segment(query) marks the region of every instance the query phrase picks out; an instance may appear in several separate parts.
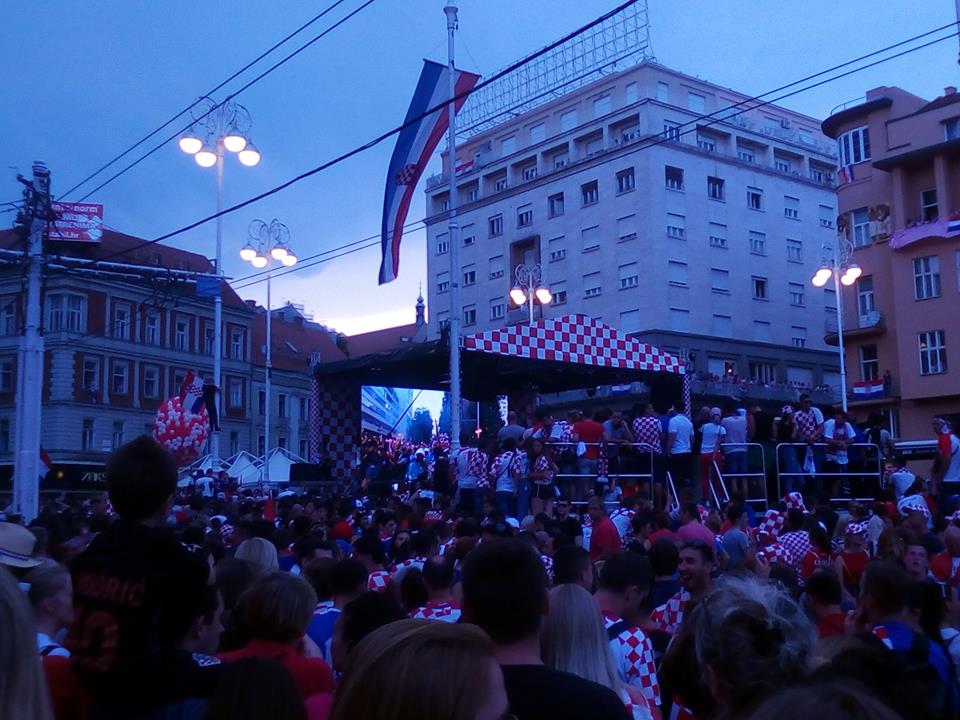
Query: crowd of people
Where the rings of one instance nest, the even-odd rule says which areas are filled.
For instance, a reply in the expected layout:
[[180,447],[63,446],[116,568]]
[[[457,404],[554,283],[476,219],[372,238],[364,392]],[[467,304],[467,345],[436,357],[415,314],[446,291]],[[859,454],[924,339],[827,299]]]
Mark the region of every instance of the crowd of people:
[[[436,474],[403,483],[381,499],[364,488],[334,498],[311,492],[270,493],[227,486],[177,488],[177,467],[169,454],[148,437],[136,439],[113,453],[106,468],[107,497],[50,500],[28,528],[8,517],[0,534],[0,716],[28,720],[317,718],[390,720],[619,718],[648,719],[775,718],[950,718],[960,717],[960,510],[960,478],[952,475],[960,441],[938,418],[943,450],[933,474],[937,487],[915,480],[899,498],[832,507],[825,495],[808,504],[796,490],[760,513],[736,490],[721,507],[698,503],[694,486],[684,489],[669,510],[636,493],[611,503],[598,491],[582,506],[565,493],[532,491],[528,510],[498,477],[515,469],[518,441],[525,450],[532,485],[545,485],[554,461],[540,462],[558,424],[542,412],[530,429],[508,422],[486,473],[471,473],[474,447],[453,455],[444,488],[435,487]],[[615,413],[598,423],[611,440],[633,434],[633,424]],[[464,474],[491,482],[492,497],[462,482]]]

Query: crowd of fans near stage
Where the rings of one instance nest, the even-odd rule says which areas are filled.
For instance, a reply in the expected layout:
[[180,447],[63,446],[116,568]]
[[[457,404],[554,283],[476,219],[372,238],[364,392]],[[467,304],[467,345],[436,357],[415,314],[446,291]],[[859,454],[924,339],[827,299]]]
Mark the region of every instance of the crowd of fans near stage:
[[[539,411],[525,424],[515,416],[488,437],[467,436],[457,451],[443,437],[425,447],[367,433],[357,460],[357,481],[336,490],[241,488],[223,474],[180,483],[174,459],[148,437],[133,440],[110,456],[104,495],[45,499],[39,517],[25,527],[12,515],[0,524],[0,717],[27,720],[357,719],[370,720],[634,719],[915,719],[960,717],[960,441],[943,419],[933,420],[940,451],[929,473],[911,473],[883,446],[887,469],[872,501],[830,501],[830,488],[803,474],[767,507],[749,502],[747,482],[715,502],[697,461],[704,449],[746,475],[744,459],[724,457],[722,436],[769,443],[777,437],[758,412],[709,408],[696,425],[676,410],[662,418],[648,406],[626,417],[617,412],[557,419]],[[817,435],[834,465],[852,440],[836,426]],[[809,406],[780,412],[778,431]],[[676,496],[662,482],[667,468],[677,484]]]

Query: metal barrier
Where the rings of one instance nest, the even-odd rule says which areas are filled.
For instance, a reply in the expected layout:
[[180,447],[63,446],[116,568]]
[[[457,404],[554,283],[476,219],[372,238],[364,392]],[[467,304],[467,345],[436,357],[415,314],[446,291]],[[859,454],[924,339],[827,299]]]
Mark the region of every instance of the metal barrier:
[[[767,486],[766,463],[765,451],[762,444],[749,442],[747,443],[722,443],[721,447],[725,449],[724,458],[728,457],[730,448],[744,448],[746,465],[748,472],[742,473],[731,473],[725,463],[723,473],[717,470],[718,474],[721,478],[721,486],[729,502],[729,494],[724,476],[730,479],[742,479],[746,480],[745,502],[768,506],[770,502]],[[759,480],[762,491],[762,496],[750,497],[750,490],[751,480]],[[752,451],[758,451],[760,464],[760,470],[756,472],[749,472],[751,456],[755,459],[758,453]]]
[[[843,472],[825,472],[817,467],[818,463],[826,462],[826,455],[830,447],[829,443],[779,443],[776,447],[776,468],[778,497],[782,497],[785,492],[780,479],[799,479],[801,486],[808,477],[819,483],[824,479],[845,480],[849,482],[857,479],[874,480],[876,492],[880,490],[883,477],[883,458],[879,446],[874,443],[854,443],[847,446],[848,461],[847,470]],[[863,469],[849,469],[849,458],[851,449],[859,448],[863,453]],[[850,497],[830,497],[830,502],[844,502],[852,500],[867,501],[875,499],[875,495],[856,496],[851,490]],[[813,454],[814,471],[810,472],[805,470],[808,452]],[[792,452],[793,462],[784,463],[788,466],[785,470],[781,464],[782,460],[790,458],[787,452]],[[796,450],[798,448],[808,449],[802,461]],[[787,482],[788,492],[793,490],[793,482]],[[875,470],[870,469],[875,461]]]
[[[558,483],[562,480],[575,481],[585,478],[595,480],[601,477],[605,477],[609,480],[637,479],[639,481],[646,481],[649,485],[649,497],[651,501],[656,502],[655,494],[656,476],[655,453],[653,447],[647,443],[613,443],[600,442],[596,443],[583,443],[584,447],[598,447],[597,473],[580,473],[578,468],[578,472],[557,472],[554,477],[554,481]],[[608,450],[613,447],[620,448],[631,448],[638,451],[633,457],[637,459],[645,458],[649,468],[649,472],[622,472],[623,455],[619,459],[621,467],[615,472],[610,472]],[[546,447],[562,452],[568,449],[576,450],[578,442],[560,442],[552,441],[545,443]],[[581,458],[576,458],[578,466]],[[560,458],[554,457],[555,462]],[[603,472],[605,467],[608,472]]]

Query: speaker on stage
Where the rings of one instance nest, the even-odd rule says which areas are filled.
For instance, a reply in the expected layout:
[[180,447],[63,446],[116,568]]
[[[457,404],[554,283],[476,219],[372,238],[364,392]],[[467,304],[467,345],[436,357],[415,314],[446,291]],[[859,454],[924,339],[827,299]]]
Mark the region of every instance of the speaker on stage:
[[290,468],[289,480],[290,484],[295,485],[314,482],[319,482],[323,479],[320,465],[311,463],[293,463]]

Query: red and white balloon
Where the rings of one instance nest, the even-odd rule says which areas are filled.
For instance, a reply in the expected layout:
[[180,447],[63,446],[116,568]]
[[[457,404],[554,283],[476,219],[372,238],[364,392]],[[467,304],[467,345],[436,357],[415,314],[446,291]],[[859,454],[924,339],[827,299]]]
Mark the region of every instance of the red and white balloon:
[[181,466],[191,463],[199,457],[202,448],[208,437],[209,431],[208,413],[205,406],[196,414],[184,408],[179,397],[175,396],[164,401],[158,409],[153,426],[153,438],[172,453]]

